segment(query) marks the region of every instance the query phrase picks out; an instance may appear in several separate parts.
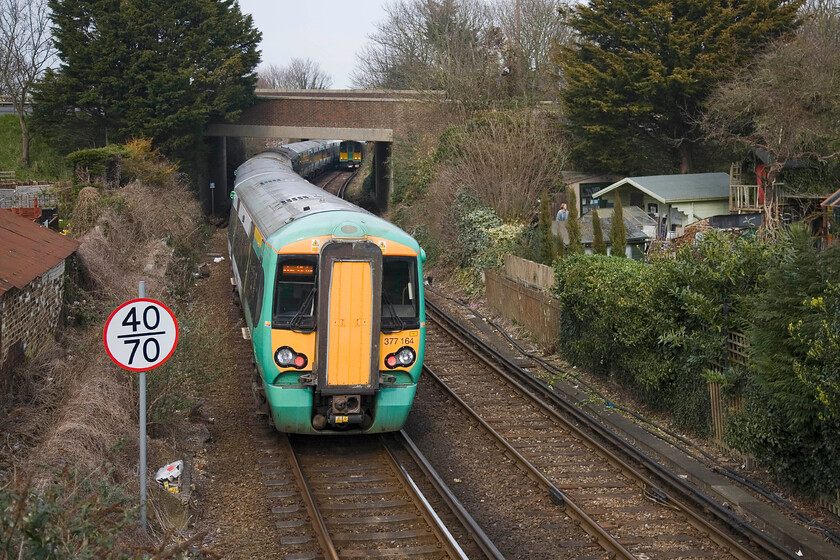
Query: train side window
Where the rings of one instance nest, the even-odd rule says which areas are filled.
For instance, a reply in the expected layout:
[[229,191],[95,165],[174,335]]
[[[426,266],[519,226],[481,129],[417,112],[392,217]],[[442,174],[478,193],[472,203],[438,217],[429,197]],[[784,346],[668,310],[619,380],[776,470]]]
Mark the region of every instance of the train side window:
[[259,321],[262,299],[263,277],[261,260],[251,245],[247,276],[245,282],[245,294],[254,325]]
[[247,265],[249,252],[248,251],[251,244],[250,239],[250,232],[246,232],[243,223],[238,219],[234,219],[234,226],[236,230],[233,243],[233,255],[239,274],[240,279],[244,284],[247,269]]
[[317,256],[301,255],[281,255],[278,261],[274,295],[272,323],[275,328],[280,328],[310,332],[315,329],[317,262]]
[[417,266],[416,259],[411,257],[394,257],[384,256],[383,261],[381,327],[383,331],[390,331],[419,328],[418,300],[417,289]]

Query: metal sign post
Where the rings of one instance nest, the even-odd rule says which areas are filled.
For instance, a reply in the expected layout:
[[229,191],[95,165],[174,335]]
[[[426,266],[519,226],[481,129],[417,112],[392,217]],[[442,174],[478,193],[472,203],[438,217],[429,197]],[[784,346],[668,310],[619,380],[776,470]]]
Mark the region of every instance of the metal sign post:
[[162,364],[172,355],[177,344],[178,336],[178,325],[173,313],[164,305],[156,301],[145,298],[145,281],[140,281],[138,290],[139,298],[125,303],[117,308],[111,315],[106,323],[103,336],[105,346],[110,358],[120,367],[139,373],[140,485],[141,528],[145,532],[147,527],[146,504],[146,377],[145,372]]

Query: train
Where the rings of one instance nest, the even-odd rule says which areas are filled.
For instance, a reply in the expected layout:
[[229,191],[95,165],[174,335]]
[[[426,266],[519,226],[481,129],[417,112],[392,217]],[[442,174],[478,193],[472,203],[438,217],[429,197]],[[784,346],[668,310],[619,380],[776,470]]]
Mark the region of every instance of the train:
[[339,147],[339,167],[347,169],[358,168],[361,164],[365,150],[365,143],[357,141],[341,141]]
[[317,164],[326,168],[337,161],[331,151],[333,141],[311,141],[281,146],[255,155],[236,169],[227,239],[235,297],[241,305],[245,321],[242,334],[251,341],[255,362],[253,389],[258,406],[272,426],[281,432],[304,434],[358,434],[397,431],[404,426],[414,399],[425,350],[425,305],[422,277],[425,252],[408,233],[371,213],[325,191],[305,180]]

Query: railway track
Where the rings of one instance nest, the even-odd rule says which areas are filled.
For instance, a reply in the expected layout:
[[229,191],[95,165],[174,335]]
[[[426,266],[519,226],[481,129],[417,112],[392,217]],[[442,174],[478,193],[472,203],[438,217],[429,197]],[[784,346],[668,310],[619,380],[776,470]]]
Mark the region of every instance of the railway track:
[[581,417],[568,418],[558,412],[557,407],[498,364],[465,347],[467,332],[458,329],[435,304],[427,299],[427,335],[426,374],[448,394],[486,433],[490,434],[507,459],[515,460],[531,479],[536,480],[562,509],[579,523],[581,528],[612,557],[647,559],[668,558],[758,558],[756,551],[743,542],[745,537],[737,537],[695,513],[655,481],[620,457],[583,428]]
[[458,502],[409,438],[403,432],[378,436],[330,437],[286,436],[268,425],[251,388],[253,362],[240,360],[239,382],[243,397],[251,405],[250,433],[258,455],[257,466],[282,552],[287,560],[371,558],[399,558],[423,560],[481,558],[500,560],[504,558]]
[[[289,436],[272,431],[261,421],[254,421],[252,434],[260,455],[259,470],[281,546],[288,560],[356,558],[463,559],[477,557],[466,555],[397,457],[394,445],[403,445],[400,435],[387,438],[373,436],[352,438]],[[459,531],[472,535],[475,527]]]
[[344,198],[344,194],[351,181],[356,174],[357,170],[352,171],[340,170],[331,170],[326,172],[315,181],[314,183],[328,192],[341,198]]

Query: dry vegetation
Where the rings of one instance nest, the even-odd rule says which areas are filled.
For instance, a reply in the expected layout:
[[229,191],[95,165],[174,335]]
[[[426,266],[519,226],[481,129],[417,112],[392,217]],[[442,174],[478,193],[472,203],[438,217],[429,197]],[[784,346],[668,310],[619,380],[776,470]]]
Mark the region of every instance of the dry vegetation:
[[[207,236],[197,201],[185,181],[143,141],[129,144],[132,157],[124,162],[123,175],[132,181],[118,190],[87,187],[78,192],[69,233],[81,242],[75,274],[68,289],[67,315],[57,342],[15,372],[13,389],[7,394],[0,410],[0,426],[4,435],[0,452],[0,478],[3,484],[6,525],[0,531],[5,550],[0,546],[0,557],[26,555],[19,539],[25,523],[32,523],[32,511],[50,509],[45,503],[24,500],[33,488],[60,506],[49,517],[51,523],[81,526],[92,522],[92,536],[76,537],[66,527],[54,530],[63,557],[90,557],[90,551],[99,550],[99,557],[120,557],[128,551],[153,544],[146,537],[127,532],[128,542],[110,543],[115,533],[105,536],[105,548],[93,547],[89,539],[130,519],[137,492],[137,461],[138,453],[136,376],[112,364],[101,344],[104,321],[118,304],[138,296],[138,281],[145,280],[147,297],[166,302],[179,318],[187,355],[157,368],[152,383],[163,389],[149,406],[150,423],[166,421],[175,402],[173,386],[179,387],[177,404],[189,404],[192,376],[196,369],[212,374],[213,367],[198,349],[204,344],[194,337],[217,335],[212,328],[188,328],[193,320],[186,295],[198,268],[196,258]],[[161,443],[150,445],[150,464],[166,454]],[[31,539],[26,545],[28,554],[47,544]],[[124,504],[123,495],[133,499]]]

